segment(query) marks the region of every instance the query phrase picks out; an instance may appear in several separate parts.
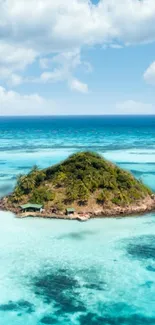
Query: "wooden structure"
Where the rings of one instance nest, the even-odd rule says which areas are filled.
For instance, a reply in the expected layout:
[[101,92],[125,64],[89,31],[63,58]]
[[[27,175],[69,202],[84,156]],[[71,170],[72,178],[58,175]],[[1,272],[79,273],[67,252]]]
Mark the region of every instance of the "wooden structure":
[[35,204],[28,203],[26,204],[20,206],[20,207],[23,213],[24,212],[41,212],[43,208],[43,205]]
[[75,209],[73,208],[67,208],[66,211],[66,215],[71,215],[75,213]]

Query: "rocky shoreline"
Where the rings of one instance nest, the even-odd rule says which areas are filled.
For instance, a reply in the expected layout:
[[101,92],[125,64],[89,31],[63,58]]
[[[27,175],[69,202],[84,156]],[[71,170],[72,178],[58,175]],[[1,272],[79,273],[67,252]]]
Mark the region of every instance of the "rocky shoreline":
[[114,206],[110,208],[106,207],[100,207],[97,209],[92,209],[91,212],[88,206],[83,213],[81,212],[77,212],[73,214],[69,215],[64,214],[66,213],[60,212],[62,213],[58,212],[53,213],[49,210],[41,212],[24,212],[26,213],[21,212],[19,208],[12,207],[7,205],[7,200],[6,202],[5,198],[0,200],[0,210],[5,211],[12,212],[17,218],[38,217],[36,218],[58,219],[73,220],[86,221],[92,218],[122,217],[137,215],[143,215],[152,211],[155,211],[155,195],[154,195],[146,197],[144,200],[138,202],[137,201],[135,205],[131,205],[124,207],[118,206]]

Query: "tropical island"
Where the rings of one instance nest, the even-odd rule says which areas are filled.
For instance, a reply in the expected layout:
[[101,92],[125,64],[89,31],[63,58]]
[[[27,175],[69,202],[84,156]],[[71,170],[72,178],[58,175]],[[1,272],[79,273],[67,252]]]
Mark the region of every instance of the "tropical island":
[[130,173],[122,169],[95,153],[89,152],[83,152],[74,154],[61,163],[42,170],[35,167],[26,175],[20,175],[17,180],[16,186],[11,194],[3,198],[0,203],[0,208],[4,210],[11,211],[21,217],[31,216],[55,218],[61,218],[85,220],[91,217],[101,216],[113,216],[139,214],[147,212],[155,209],[155,200],[154,195],[150,189],[139,180],[138,180]]

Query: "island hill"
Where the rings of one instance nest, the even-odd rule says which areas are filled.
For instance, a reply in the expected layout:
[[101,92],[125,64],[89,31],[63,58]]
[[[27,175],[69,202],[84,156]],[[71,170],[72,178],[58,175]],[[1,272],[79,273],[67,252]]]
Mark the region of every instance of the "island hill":
[[101,216],[111,216],[137,214],[153,210],[155,207],[155,200],[152,191],[140,181],[134,178],[132,174],[123,170],[117,166],[101,157],[100,155],[90,152],[82,152],[74,154],[61,163],[45,169],[41,170],[35,167],[26,175],[22,175],[18,177],[16,186],[12,194],[2,199],[1,204],[1,208],[11,211],[20,216],[26,216],[30,215],[35,216],[63,218],[68,218],[73,219],[78,217],[84,220],[90,217]]

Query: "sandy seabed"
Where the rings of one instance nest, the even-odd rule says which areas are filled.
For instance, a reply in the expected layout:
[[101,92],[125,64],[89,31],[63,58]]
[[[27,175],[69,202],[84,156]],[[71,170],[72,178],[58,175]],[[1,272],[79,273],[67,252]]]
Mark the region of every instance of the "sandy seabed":
[[1,260],[0,273],[0,324],[18,325],[61,324],[91,324],[95,325],[104,324],[108,325],[117,324],[129,325],[138,324],[155,324],[154,312],[155,300],[154,294],[155,286],[155,214],[139,218],[105,219],[94,219],[86,223],[73,222],[61,220],[50,220],[38,218],[16,219],[12,214],[1,212],[0,243],[0,256]]

